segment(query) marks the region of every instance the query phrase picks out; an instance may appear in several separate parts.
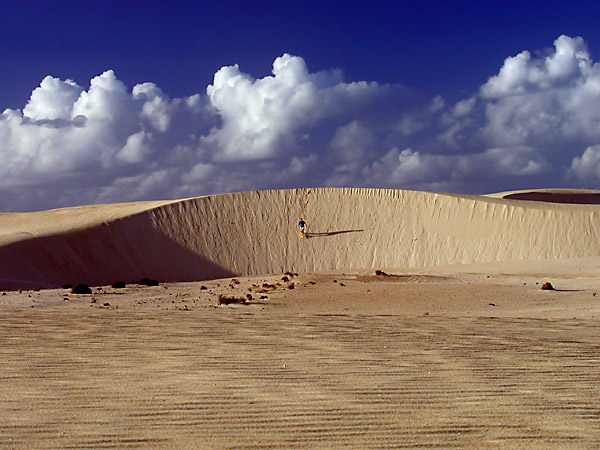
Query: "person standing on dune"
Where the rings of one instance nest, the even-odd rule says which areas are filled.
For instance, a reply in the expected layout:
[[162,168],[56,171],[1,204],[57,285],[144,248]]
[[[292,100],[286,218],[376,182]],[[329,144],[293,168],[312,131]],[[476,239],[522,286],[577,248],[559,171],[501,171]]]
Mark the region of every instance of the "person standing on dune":
[[307,234],[306,233],[306,222],[301,218],[300,217],[299,223],[300,233],[303,235]]

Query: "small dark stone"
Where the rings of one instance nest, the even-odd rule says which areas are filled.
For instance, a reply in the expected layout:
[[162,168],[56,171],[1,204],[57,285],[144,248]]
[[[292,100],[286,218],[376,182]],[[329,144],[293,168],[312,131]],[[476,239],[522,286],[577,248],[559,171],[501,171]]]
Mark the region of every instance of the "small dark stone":
[[200,290],[206,290],[209,289],[205,286],[202,286],[201,285]]
[[295,284],[294,283],[290,283],[288,286],[288,289],[293,289],[295,288]]
[[555,290],[553,286],[550,282],[545,282],[541,287],[542,290]]
[[254,297],[250,294],[246,294],[246,299],[249,301],[251,301],[253,298]]
[[110,306],[110,303],[104,303],[103,306],[108,307]]
[[289,282],[289,278],[286,276],[284,276],[280,279],[285,282]]

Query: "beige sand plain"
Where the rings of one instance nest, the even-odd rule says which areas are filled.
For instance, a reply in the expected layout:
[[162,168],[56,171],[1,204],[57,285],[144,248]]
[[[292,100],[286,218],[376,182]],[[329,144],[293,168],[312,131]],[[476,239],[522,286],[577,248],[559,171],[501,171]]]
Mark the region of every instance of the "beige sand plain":
[[[177,201],[93,206],[23,214],[0,214],[0,276],[3,289],[0,303],[0,449],[129,448],[179,449],[270,448],[600,448],[600,247],[597,236],[600,208],[589,195],[581,204],[571,204],[419,192],[358,189],[311,189],[242,193]],[[134,280],[146,276],[166,281],[155,288],[130,284],[123,290],[109,287],[115,280]],[[56,285],[83,282],[93,285],[93,294],[77,295]],[[545,191],[564,202],[595,191]],[[309,224],[308,239],[299,238],[296,222],[301,215]],[[218,294],[249,299],[246,303],[219,305]],[[539,286],[549,280],[557,290],[543,292]],[[384,270],[390,276],[375,276],[374,269]]]

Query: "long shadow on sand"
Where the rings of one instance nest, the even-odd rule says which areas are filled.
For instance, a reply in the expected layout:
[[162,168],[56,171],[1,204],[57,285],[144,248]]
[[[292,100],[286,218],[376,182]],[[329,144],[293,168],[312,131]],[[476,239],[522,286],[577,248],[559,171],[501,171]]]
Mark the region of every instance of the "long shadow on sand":
[[62,234],[38,237],[0,246],[0,289],[23,289],[57,287],[67,283],[83,283],[93,286],[106,285],[118,280],[133,280],[148,277],[167,282],[192,281],[231,277],[238,274],[221,265],[218,260],[213,261],[194,251],[191,244],[187,246],[159,229],[148,212],[126,217],[112,222]]
[[336,231],[324,232],[306,233],[306,238],[323,237],[331,236],[348,233],[362,232],[365,230],[361,229],[357,230],[350,230]]

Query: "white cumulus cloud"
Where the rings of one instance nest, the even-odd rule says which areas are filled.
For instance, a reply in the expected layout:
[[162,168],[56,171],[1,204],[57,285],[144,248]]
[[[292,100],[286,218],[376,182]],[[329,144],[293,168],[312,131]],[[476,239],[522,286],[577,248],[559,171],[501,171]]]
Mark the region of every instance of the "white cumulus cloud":
[[560,36],[551,48],[541,53],[526,50],[499,63],[498,71],[470,95],[451,105],[439,94],[428,95],[401,85],[362,81],[346,81],[340,69],[311,72],[302,57],[286,54],[274,59],[271,75],[257,79],[235,64],[222,67],[207,87],[198,86],[198,92],[185,98],[173,98],[151,81],[127,87],[111,69],[93,78],[87,86],[47,75],[22,109],[5,109],[0,116],[0,210],[28,210],[88,203],[183,197],[238,190],[306,186],[366,186],[478,192],[561,185],[600,187],[600,68],[581,37]]

